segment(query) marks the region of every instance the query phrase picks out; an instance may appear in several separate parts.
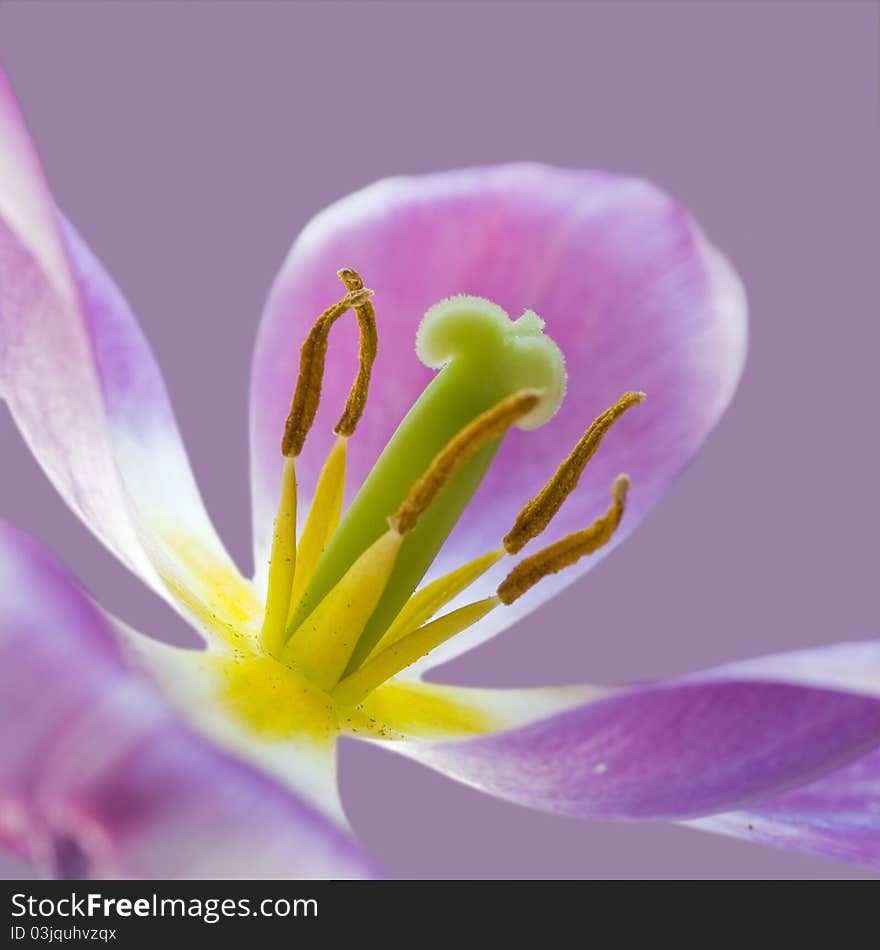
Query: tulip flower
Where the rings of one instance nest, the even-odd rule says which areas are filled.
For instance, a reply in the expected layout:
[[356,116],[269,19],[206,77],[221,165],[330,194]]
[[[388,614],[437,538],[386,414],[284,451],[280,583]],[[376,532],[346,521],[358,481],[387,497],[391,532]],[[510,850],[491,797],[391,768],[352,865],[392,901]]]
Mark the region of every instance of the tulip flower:
[[[186,650],[140,634],[101,608],[46,549],[6,521],[0,529],[0,841],[47,874],[71,877],[368,877],[380,873],[352,836],[337,789],[334,760],[340,735],[380,744],[493,795],[539,809],[588,818],[665,819],[878,868],[880,864],[880,646],[873,641],[752,660],[651,684],[503,690],[453,687],[425,681],[424,672],[497,634],[586,572],[633,530],[699,448],[733,397],[746,350],[746,303],[738,276],[685,210],[651,184],[608,174],[522,163],[382,181],[325,209],[298,236],[271,291],[256,342],[251,389],[251,457],[255,577],[244,577],[221,543],[201,502],[159,370],[121,293],[55,204],[9,86],[0,82],[0,390],[24,439],[59,493],[103,544],[192,624],[204,647]],[[210,314],[191,315],[205,326],[205,355],[198,368],[211,413]],[[552,631],[534,629],[535,649],[552,649]],[[217,268],[217,280],[235,280],[232,261]],[[584,636],[598,636],[584,610]]]

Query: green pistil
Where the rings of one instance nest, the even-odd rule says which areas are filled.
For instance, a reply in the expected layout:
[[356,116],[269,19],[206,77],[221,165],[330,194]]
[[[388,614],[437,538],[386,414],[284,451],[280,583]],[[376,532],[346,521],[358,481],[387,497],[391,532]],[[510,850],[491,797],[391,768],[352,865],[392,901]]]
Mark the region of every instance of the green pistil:
[[[531,312],[513,323],[500,308],[480,298],[461,297],[442,302],[427,313],[418,333],[417,352],[427,365],[443,367],[406,415],[360,489],[321,558],[288,628],[288,638],[342,577],[356,558],[388,529],[388,517],[396,511],[411,488],[446,444],[468,423],[507,396],[524,388],[542,389],[547,394],[539,406],[519,423],[523,429],[540,425],[556,411],[564,391],[565,375],[561,353],[551,339],[542,333],[542,322]],[[412,594],[480,484],[500,444],[496,440],[482,448],[445,484],[414,530],[404,540],[391,577],[355,648],[349,670],[355,669],[368,654]]]

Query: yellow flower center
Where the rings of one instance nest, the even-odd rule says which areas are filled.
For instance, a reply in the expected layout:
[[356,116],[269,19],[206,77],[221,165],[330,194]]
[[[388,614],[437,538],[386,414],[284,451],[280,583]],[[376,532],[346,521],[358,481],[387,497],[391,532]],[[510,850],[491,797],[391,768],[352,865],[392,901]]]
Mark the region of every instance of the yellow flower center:
[[[623,474],[613,483],[609,510],[584,530],[568,535],[515,564],[493,594],[442,614],[443,609],[500,560],[515,556],[548,527],[614,422],[645,395],[629,391],[592,423],[540,492],[523,507],[498,547],[421,587],[421,578],[477,488],[506,432],[515,425],[527,430],[543,424],[556,412],[566,388],[563,357],[532,311],[513,321],[493,303],[474,297],[453,297],[428,310],[417,337],[418,355],[441,371],[408,413],[346,513],[342,512],[348,443],[364,410],[378,342],[371,293],[353,270],[339,271],[348,293],[316,320],[301,349],[299,374],[281,445],[283,464],[280,498],[274,524],[267,591],[259,638],[230,638],[234,655],[211,657],[226,706],[252,730],[279,738],[306,735],[318,741],[344,731],[393,739],[399,732],[467,735],[493,727],[487,716],[413,682],[392,680],[446,640],[463,633],[492,611],[513,603],[539,582],[609,542],[624,513],[629,479]],[[312,504],[298,539],[296,460],[305,444],[319,404],[330,329],[347,310],[357,314],[361,345],[358,371],[336,429],[337,437],[314,488]]]

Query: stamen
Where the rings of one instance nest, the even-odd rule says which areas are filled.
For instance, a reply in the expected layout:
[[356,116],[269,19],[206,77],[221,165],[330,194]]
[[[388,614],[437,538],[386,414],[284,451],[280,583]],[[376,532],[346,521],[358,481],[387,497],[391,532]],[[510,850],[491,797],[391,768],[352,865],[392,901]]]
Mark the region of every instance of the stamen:
[[[354,706],[362,702],[369,693],[449,639],[476,623],[500,604],[510,605],[543,578],[573,564],[582,557],[599,549],[611,539],[621,520],[630,483],[627,475],[620,475],[612,485],[612,504],[606,513],[585,530],[571,534],[516,566],[498,588],[496,594],[457,609],[431,622],[400,632],[402,624],[396,623],[362,666],[341,680],[333,693],[333,698],[342,705]],[[504,554],[500,551],[490,553],[429,586],[421,594],[423,601],[418,610],[406,612],[408,624],[423,611],[436,610],[441,591],[449,587],[454,579],[464,589],[477,568],[488,569],[482,562],[494,556],[493,564]]]
[[339,435],[330,451],[318,479],[308,517],[297,548],[296,557],[296,569],[290,601],[289,620],[303,594],[323,551],[338,525],[341,513],[344,491],[347,448],[347,438]]
[[[317,318],[301,348],[299,372],[291,408],[286,421],[281,446],[282,455],[289,457],[299,455],[315,417],[319,404],[330,328],[349,309],[361,307],[372,295],[372,291],[362,288],[351,291]],[[349,398],[352,402],[354,390],[359,389],[358,381],[362,376],[363,362]],[[364,385],[362,394],[365,400],[366,389]],[[344,411],[341,422],[347,417]],[[355,396],[355,404],[361,396]],[[359,406],[363,409],[363,400]],[[346,410],[350,407],[347,401]]]
[[[359,369],[348,396],[341,416],[333,430],[337,435],[348,437],[353,435],[365,407],[372,370],[378,348],[378,336],[373,305],[368,299],[354,306],[360,330],[359,351]],[[348,268],[342,268],[337,275],[343,282],[349,292],[363,291],[363,281],[358,273]]]
[[[546,527],[565,499],[577,485],[579,477],[590,458],[594,455],[604,435],[616,419],[628,408],[644,399],[644,393],[628,392],[616,403],[594,421],[569,457],[564,461],[538,497],[528,504],[519,515],[515,527],[508,535],[502,548],[487,553],[434,581],[423,589],[413,594],[373,649],[367,659],[372,659],[380,652],[417,629],[506,555],[517,553],[527,541]],[[515,534],[515,544],[508,540]]]
[[644,392],[626,392],[618,401],[594,420],[567,458],[560,464],[555,473],[540,491],[538,495],[527,503],[517,517],[514,525],[502,541],[507,552],[514,555],[545,529],[569,495],[577,486],[582,472],[597,450],[604,436],[619,417],[631,407],[643,401],[646,397]]
[[[372,291],[364,289],[360,276],[354,270],[346,269],[337,273],[350,292],[317,318],[301,348],[299,373],[281,444],[282,455],[285,459],[279,505],[274,524],[265,613],[260,641],[268,652],[273,653],[283,645],[292,602],[296,604],[305,584],[301,582],[294,593],[297,560],[296,533],[297,488],[294,461],[301,451],[318,409],[330,329],[337,319],[352,307],[356,311],[360,328],[360,366],[336,431],[346,436],[353,433],[364,408],[372,366],[377,350],[377,338],[374,311],[369,301]],[[313,505],[307,525],[308,538],[303,549],[305,571],[310,576],[327,540],[340,517],[332,496],[327,511],[317,511]],[[345,456],[344,448],[328,459],[325,495],[338,491],[341,507],[341,488],[336,485],[344,481]]]
[[481,448],[489,442],[500,438],[511,426],[537,406],[543,393],[535,390],[522,390],[504,399],[477,417],[456,435],[434,459],[430,466],[413,487],[389,522],[401,534],[406,534],[415,528],[419,518],[449,479]]
[[420,627],[378,653],[355,672],[344,678],[333,692],[334,699],[342,705],[355,706],[380,685],[427,654],[441,644],[479,621],[500,603],[498,596],[491,596],[480,601],[464,606]]
[[467,588],[500,560],[506,553],[502,548],[480,556],[449,573],[437,579],[412,595],[371,653],[369,659],[415,630],[427,621],[451,600]]
[[296,531],[297,489],[294,458],[288,457],[284,461],[279,505],[274,524],[265,610],[260,639],[267,653],[274,654],[283,645],[288,615],[291,589],[293,584],[296,564]]
[[612,487],[612,503],[605,515],[596,520],[590,527],[567,536],[522,561],[509,574],[497,589],[498,599],[505,604],[511,604],[530,589],[543,578],[575,563],[582,557],[591,554],[609,542],[618,527],[623,514],[630,482],[626,475],[619,475]]
[[419,518],[451,476],[488,441],[500,439],[510,426],[534,408],[541,396],[539,392],[526,390],[503,399],[463,428],[435,457],[428,469],[413,487],[396,515],[389,519],[391,527],[358,558],[339,581],[296,629],[284,651],[284,657],[325,690],[335,686],[348,664],[359,638],[385,590],[404,537],[415,528]]

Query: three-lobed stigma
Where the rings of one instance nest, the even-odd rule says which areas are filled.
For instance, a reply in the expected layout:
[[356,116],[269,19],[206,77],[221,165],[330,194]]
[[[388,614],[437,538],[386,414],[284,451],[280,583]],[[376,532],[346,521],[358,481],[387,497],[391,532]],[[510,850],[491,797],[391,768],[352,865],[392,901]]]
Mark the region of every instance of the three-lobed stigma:
[[[630,479],[621,474],[613,485],[611,507],[590,526],[554,542],[512,567],[494,594],[439,616],[442,609],[503,558],[514,556],[548,527],[617,418],[644,399],[644,393],[630,392],[597,417],[537,495],[522,508],[499,546],[418,590],[422,577],[474,494],[509,428],[533,429],[547,422],[559,408],[567,386],[563,355],[532,311],[513,321],[498,305],[478,297],[457,295],[428,309],[415,336],[418,357],[439,371],[400,424],[346,512],[342,515],[347,445],[364,411],[379,340],[371,295],[356,272],[346,268],[338,273],[347,293],[317,318],[301,349],[299,373],[282,441],[282,483],[274,530],[261,643],[265,653],[302,674],[342,706],[358,705],[375,689],[450,638],[461,633],[495,609],[514,602],[545,577],[598,550],[611,540],[623,516]],[[295,465],[317,412],[332,325],[349,310],[356,314],[360,336],[359,367],[335,431],[337,438],[321,472],[301,537],[296,538],[297,492]]]

